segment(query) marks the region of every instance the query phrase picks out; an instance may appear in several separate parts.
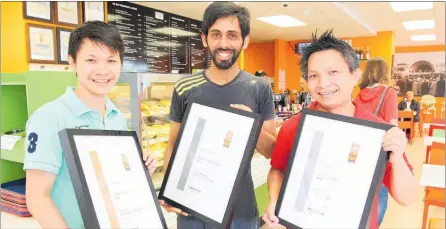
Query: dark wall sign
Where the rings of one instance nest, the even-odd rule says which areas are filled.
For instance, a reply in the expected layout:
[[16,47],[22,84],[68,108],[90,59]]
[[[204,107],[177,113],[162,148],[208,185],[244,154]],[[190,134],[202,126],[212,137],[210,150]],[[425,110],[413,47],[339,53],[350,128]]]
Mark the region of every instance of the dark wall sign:
[[148,8],[144,8],[143,20],[144,42],[144,51],[146,56],[147,64],[147,72],[164,73],[170,73],[169,56],[169,43],[168,45],[169,35],[168,30],[166,29],[169,25],[169,18],[167,13],[155,10]]
[[124,39],[125,47],[123,71],[126,72],[176,73],[187,74],[197,70],[206,69],[209,64],[207,58],[207,52],[201,41],[201,22],[196,20],[191,19],[150,8],[127,2],[110,2],[107,4],[108,12],[108,22],[116,26]]
[[171,49],[170,47],[171,71],[173,73],[190,73],[190,64],[189,57],[190,39],[191,33],[189,30],[189,19],[175,15],[170,15],[170,27],[171,33],[170,37]]
[[190,52],[191,70],[193,73],[194,69],[205,69],[207,68],[206,63],[206,50],[203,45],[201,37],[202,30],[201,29],[201,23],[200,21],[192,20],[191,18],[190,23],[190,31],[195,34],[190,37]]

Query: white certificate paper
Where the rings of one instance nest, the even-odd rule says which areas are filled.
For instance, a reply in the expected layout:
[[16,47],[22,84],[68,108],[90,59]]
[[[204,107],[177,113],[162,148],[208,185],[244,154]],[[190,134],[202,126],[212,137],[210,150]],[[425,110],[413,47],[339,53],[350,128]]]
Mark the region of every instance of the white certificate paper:
[[86,1],[84,2],[85,6],[85,22],[89,21],[93,21],[97,20],[100,21],[104,21],[104,2],[88,2]]
[[68,63],[68,54],[69,42],[69,38],[71,33],[66,31],[60,31],[59,35],[60,47],[59,46],[60,54],[61,58],[60,56],[61,61],[67,61]]
[[385,130],[368,127],[324,118],[312,115],[306,115],[297,150],[293,163],[278,216],[291,223],[302,228],[358,228],[359,226],[369,192],[382,144],[382,140]]
[[105,136],[75,135],[74,139],[85,177],[97,217],[101,228],[163,228],[161,220],[157,210],[155,201],[152,197],[151,192],[137,148],[133,136]]
[[205,106],[199,104],[193,103],[176,154],[165,189],[164,196],[205,216],[218,222],[222,222],[224,217],[237,175],[247,144],[253,124],[255,120],[251,118]]
[[31,59],[36,60],[46,60],[51,61],[55,60],[54,53],[54,42],[53,31],[50,29],[34,27],[30,26],[29,28],[30,44]]
[[57,9],[58,21],[61,22],[66,23],[73,24],[77,25],[79,23],[78,21],[79,15],[78,4],[77,0],[72,2],[57,2]]
[[41,2],[35,1],[37,2],[26,2],[26,15],[32,17],[40,18],[48,20],[51,20],[51,6],[50,2]]

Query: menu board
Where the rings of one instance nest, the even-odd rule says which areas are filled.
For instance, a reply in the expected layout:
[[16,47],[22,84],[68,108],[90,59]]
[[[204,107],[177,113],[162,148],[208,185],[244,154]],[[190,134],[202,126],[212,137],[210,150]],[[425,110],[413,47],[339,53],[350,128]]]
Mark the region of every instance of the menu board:
[[170,15],[170,28],[171,32],[170,39],[171,46],[170,50],[171,68],[171,73],[190,73],[189,49],[190,45],[190,37],[191,33],[189,31],[189,19],[175,15]]
[[133,4],[128,4],[124,2],[110,2],[108,5],[108,19],[109,23],[114,24],[120,32],[122,37],[124,41],[124,50],[123,71],[130,72],[141,72],[146,70],[146,65],[144,55],[143,45],[142,41],[143,35],[141,27],[139,26],[141,23],[141,12],[138,12],[137,5]]
[[168,15],[164,12],[148,8],[144,8],[143,20],[144,42],[144,51],[146,55],[147,67],[147,72],[162,73],[169,73],[170,66],[169,65],[169,33],[167,29],[166,29],[169,25],[169,20]]
[[195,72],[193,71],[196,70],[206,69],[206,50],[203,45],[201,37],[202,30],[201,27],[202,22],[190,19],[190,31],[195,34],[190,37],[190,56],[191,68],[191,72]]
[[108,12],[108,22],[116,26],[120,32],[123,38],[125,46],[123,72],[140,72],[188,74],[198,70],[206,69],[210,64],[206,48],[204,48],[201,39],[201,22],[199,21],[128,2],[110,2],[107,4]]

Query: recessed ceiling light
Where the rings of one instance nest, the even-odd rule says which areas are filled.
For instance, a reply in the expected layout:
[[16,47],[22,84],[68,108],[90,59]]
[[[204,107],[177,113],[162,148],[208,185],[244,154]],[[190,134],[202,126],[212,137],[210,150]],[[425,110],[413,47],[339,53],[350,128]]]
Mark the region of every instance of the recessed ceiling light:
[[278,16],[259,17],[257,19],[264,22],[280,27],[289,27],[299,26],[303,26],[307,25],[303,22],[289,16],[285,15],[276,15]]
[[430,35],[412,35],[411,38],[412,41],[431,41],[436,40],[436,35],[428,34]]
[[415,20],[411,21],[408,21],[402,22],[403,25],[406,30],[416,30],[431,29],[435,28],[435,21],[433,20]]
[[393,11],[397,12],[412,11],[419,10],[423,10],[432,9],[433,7],[433,3],[431,2],[390,2]]

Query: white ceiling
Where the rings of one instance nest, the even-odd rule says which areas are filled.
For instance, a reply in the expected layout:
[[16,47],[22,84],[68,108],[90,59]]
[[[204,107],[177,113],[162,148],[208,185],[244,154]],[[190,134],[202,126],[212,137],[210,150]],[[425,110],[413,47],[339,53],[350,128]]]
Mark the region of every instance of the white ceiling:
[[[396,46],[412,46],[445,44],[445,2],[434,2],[434,9],[408,12],[393,12],[389,2],[286,2],[287,7],[283,7],[282,2],[237,2],[237,4],[242,5],[248,8],[251,14],[251,38],[252,42],[262,42],[271,41],[275,39],[290,40],[298,40],[311,38],[311,34],[317,30],[322,31],[333,28],[334,34],[338,37],[351,37],[374,36],[379,31],[394,31],[396,36]],[[205,9],[211,2],[133,2],[137,4],[199,20],[201,20]],[[282,28],[271,25],[255,19],[258,17],[279,15],[280,14],[286,14],[304,22],[308,26],[298,27]],[[416,20],[426,20],[429,19],[435,19],[435,29],[412,31],[406,31],[402,24],[403,21]],[[412,42],[409,36],[417,34],[435,34],[438,38],[434,41]],[[310,12],[307,16],[305,11]]]

